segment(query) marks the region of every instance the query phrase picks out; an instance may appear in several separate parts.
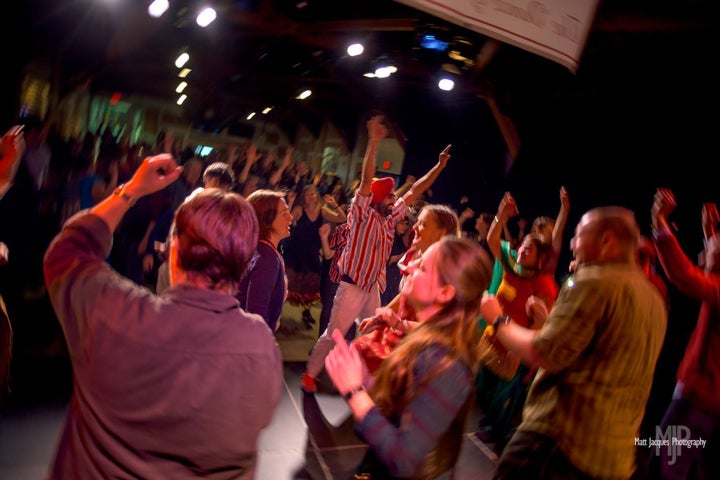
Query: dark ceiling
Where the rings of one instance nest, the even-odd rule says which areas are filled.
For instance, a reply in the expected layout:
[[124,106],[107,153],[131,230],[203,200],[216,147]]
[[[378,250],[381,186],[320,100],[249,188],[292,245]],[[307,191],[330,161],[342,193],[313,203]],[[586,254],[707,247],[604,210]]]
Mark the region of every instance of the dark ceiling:
[[[493,96],[504,111],[511,113],[538,96],[586,96],[664,87],[668,82],[655,82],[657,78],[685,80],[685,65],[696,65],[710,48],[698,48],[716,40],[713,29],[718,19],[714,0],[602,0],[577,73],[546,59],[448,23],[391,0],[213,0],[219,18],[205,30],[198,28],[191,14],[198,2],[187,0],[170,0],[171,7],[160,20],[147,16],[148,1],[74,0],[27,0],[19,7],[20,22],[16,23],[26,58],[43,58],[52,64],[63,94],[82,84],[94,91],[149,95],[175,101],[176,71],[172,61],[184,48],[191,54],[188,99],[183,107],[189,121],[199,130],[218,131],[269,105],[276,107],[267,117],[292,132],[300,122],[316,133],[325,118],[331,120],[351,140],[359,116],[374,108],[393,114],[432,105],[467,106]],[[474,64],[466,67],[461,85],[450,93],[439,92],[433,79],[444,56],[419,48],[418,37],[430,24],[450,35],[462,36],[472,43]],[[381,55],[392,56],[400,71],[387,80],[363,78],[371,60]],[[367,43],[364,55],[352,58],[345,54],[346,44],[357,38]],[[311,98],[301,102],[293,98],[306,87],[313,91]]]

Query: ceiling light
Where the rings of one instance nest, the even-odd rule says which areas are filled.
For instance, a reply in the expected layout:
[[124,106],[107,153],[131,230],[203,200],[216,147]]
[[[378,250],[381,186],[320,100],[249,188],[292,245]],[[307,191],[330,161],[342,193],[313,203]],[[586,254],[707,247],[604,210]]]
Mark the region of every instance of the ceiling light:
[[454,80],[451,79],[446,77],[444,77],[439,80],[438,84],[438,88],[444,91],[450,91],[454,88],[455,84]]
[[178,98],[177,103],[178,105],[182,105],[187,98],[187,95],[183,94]]
[[372,72],[366,72],[368,73],[364,73],[363,76],[369,78],[374,78],[377,76]]
[[253,112],[249,114],[246,118],[247,120],[251,120],[256,114],[256,112]]
[[353,43],[347,47],[347,51],[348,55],[352,57],[357,56],[363,53],[364,49],[363,45],[359,43]]
[[372,63],[375,69],[374,72],[375,77],[380,78],[387,78],[392,74],[397,72],[397,68],[394,66],[392,61],[386,56],[381,56]]
[[200,12],[196,18],[196,21],[199,26],[204,28],[214,21],[217,17],[216,11],[211,7],[206,7]]
[[168,0],[154,0],[148,7],[148,12],[150,16],[157,18],[163,15],[168,8],[169,8],[169,4]]
[[180,55],[179,55],[175,61],[175,66],[178,68],[182,68],[189,60],[189,53],[185,52]]
[[296,97],[296,99],[303,100],[309,97],[312,93],[312,91],[310,90],[305,90]]
[[267,107],[262,110],[262,114],[267,114],[271,111],[273,107]]
[[391,74],[392,72],[388,66],[381,66],[376,69],[374,73],[376,78],[388,78]]
[[438,88],[445,91],[451,91],[455,86],[457,80],[461,78],[462,72],[455,64],[449,63],[444,63],[441,67],[438,77]]
[[178,93],[182,93],[187,86],[188,85],[187,82],[183,81],[181,82],[180,82],[176,88],[176,92]]
[[178,73],[178,77],[182,78],[186,78],[189,74],[191,71],[192,70],[188,68],[184,68]]

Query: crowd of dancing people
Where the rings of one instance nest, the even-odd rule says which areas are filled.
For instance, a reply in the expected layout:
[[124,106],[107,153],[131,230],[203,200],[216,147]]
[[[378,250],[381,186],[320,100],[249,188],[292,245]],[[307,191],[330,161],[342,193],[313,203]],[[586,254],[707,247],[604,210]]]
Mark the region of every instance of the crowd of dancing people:
[[[171,132],[164,132],[154,145],[128,145],[108,134],[65,144],[52,137],[48,124],[28,120],[3,134],[0,167],[0,301],[0,386],[5,387],[11,359],[13,318],[22,314],[14,299],[47,294],[62,329],[73,368],[73,393],[48,478],[254,478],[257,462],[257,441],[279,403],[283,375],[282,356],[275,337],[282,324],[283,304],[298,306],[305,328],[320,327],[300,382],[305,395],[315,395],[321,387],[344,397],[368,449],[355,478],[452,479],[470,406],[477,401],[485,414],[476,433],[482,441],[502,444],[493,479],[539,479],[720,478],[714,455],[720,451],[720,235],[720,217],[713,203],[702,206],[705,249],[699,263],[682,251],[669,218],[677,204],[673,190],[658,187],[651,206],[652,237],[643,236],[633,211],[618,205],[597,206],[583,213],[573,232],[565,234],[571,195],[561,186],[558,215],[522,222],[515,196],[505,192],[493,214],[433,201],[430,190],[451,161],[452,145],[446,145],[428,171],[397,186],[394,178],[377,176],[378,145],[390,134],[383,115],[367,120],[367,144],[359,176],[351,186],[331,172],[313,172],[290,146],[261,152],[254,143],[220,150],[205,158],[178,148]],[[682,425],[684,441],[705,440],[704,448],[659,449],[642,464],[638,461],[638,440],[669,318],[668,284],[703,304],[677,373],[675,392],[657,433],[663,441]],[[569,266],[559,262],[566,243],[573,257]],[[312,306],[320,306],[320,318],[313,318]]]

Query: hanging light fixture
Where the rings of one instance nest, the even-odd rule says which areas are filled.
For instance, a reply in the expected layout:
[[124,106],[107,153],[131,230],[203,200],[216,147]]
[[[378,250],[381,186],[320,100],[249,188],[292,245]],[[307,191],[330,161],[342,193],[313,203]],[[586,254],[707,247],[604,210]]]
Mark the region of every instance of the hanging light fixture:
[[175,61],[175,65],[177,68],[181,68],[188,62],[190,57],[188,53],[187,52],[183,52],[183,53],[179,55]]
[[154,18],[158,18],[164,14],[168,10],[169,6],[169,0],[154,0],[148,7],[148,14]]
[[213,8],[208,6],[203,8],[199,13],[196,18],[196,23],[201,27],[207,27],[211,23],[217,18],[217,13]]
[[364,52],[364,46],[360,43],[353,43],[348,46],[346,52],[347,50],[348,55],[352,57],[360,55]]
[[397,67],[394,64],[390,58],[386,56],[381,56],[373,62],[374,72],[374,77],[379,78],[387,78],[398,71]]
[[461,70],[455,65],[451,63],[446,63],[442,65],[438,75],[438,88],[444,91],[449,91],[453,90],[457,81],[461,75]]

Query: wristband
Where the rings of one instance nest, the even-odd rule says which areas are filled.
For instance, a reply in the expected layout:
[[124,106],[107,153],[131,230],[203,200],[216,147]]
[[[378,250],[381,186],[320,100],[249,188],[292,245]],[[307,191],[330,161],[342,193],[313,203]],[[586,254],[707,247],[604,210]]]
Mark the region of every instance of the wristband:
[[354,395],[362,391],[366,391],[365,387],[362,385],[360,385],[353,388],[349,391],[344,394],[343,397],[346,401],[348,401],[354,397]]
[[498,332],[498,328],[502,323],[502,325],[506,325],[510,323],[511,318],[509,316],[505,315],[499,315],[494,321],[492,325],[495,332],[496,333]]
[[127,202],[132,207],[135,203],[136,199],[129,195],[126,190],[126,184],[121,184],[113,191],[113,195],[118,197]]

